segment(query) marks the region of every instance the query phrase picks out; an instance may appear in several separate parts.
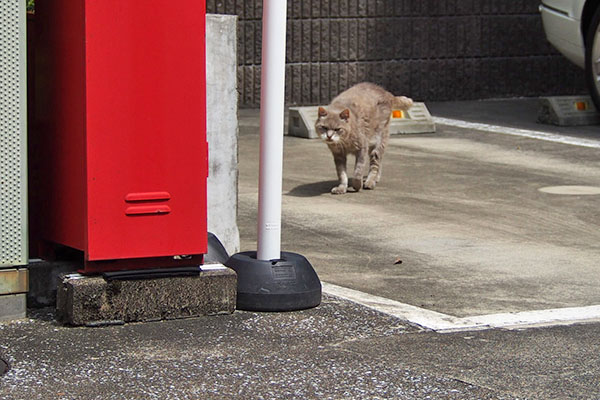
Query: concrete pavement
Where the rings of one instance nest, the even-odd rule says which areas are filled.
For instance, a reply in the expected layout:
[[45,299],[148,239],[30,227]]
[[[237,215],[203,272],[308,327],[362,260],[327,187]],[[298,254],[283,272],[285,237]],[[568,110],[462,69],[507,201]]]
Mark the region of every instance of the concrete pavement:
[[[310,259],[323,281],[427,309],[461,317],[476,315],[600,305],[600,241],[598,195],[575,195],[546,193],[543,188],[572,185],[600,187],[600,161],[596,149],[438,125],[436,134],[397,136],[390,140],[384,157],[382,181],[375,190],[336,196],[329,193],[336,180],[332,159],[326,146],[318,140],[285,137],[283,197],[283,250],[301,252]],[[241,126],[240,140],[239,217],[243,250],[255,247],[255,224],[258,138],[252,125]],[[403,264],[394,264],[399,257]]]
[[598,324],[517,331],[493,330],[466,333],[442,334],[417,330],[398,321],[350,302],[325,296],[323,304],[315,309],[291,313],[253,313],[238,311],[231,315],[95,328],[72,328],[55,325],[51,309],[30,312],[30,320],[0,324],[0,353],[12,364],[9,372],[0,378],[0,398],[8,400],[54,399],[385,399],[595,399],[600,395],[597,355],[600,350],[597,334]]
[[[285,139],[282,249],[307,255],[323,281],[381,300],[367,305],[375,308],[397,304],[458,319],[521,312],[598,305],[598,195],[574,195],[549,193],[540,189],[558,186],[600,186],[600,167],[596,149],[441,125],[436,134],[393,137],[385,155],[381,184],[375,190],[336,196],[328,194],[335,181],[332,158],[323,142],[289,137]],[[524,329],[493,329],[439,334],[401,319],[328,294],[318,309],[275,314],[237,311],[232,315],[94,328],[68,328],[54,324],[52,310],[32,311],[28,320],[0,325],[0,354],[12,367],[0,380],[0,399],[94,399],[98,398],[159,399],[231,398],[250,399],[293,398],[326,399],[591,399],[600,397],[599,323]],[[255,250],[258,155],[258,113],[254,110],[240,110],[239,224],[242,250]],[[473,103],[471,107],[486,107],[486,113],[494,114],[494,103]],[[468,111],[469,103],[459,104]]]

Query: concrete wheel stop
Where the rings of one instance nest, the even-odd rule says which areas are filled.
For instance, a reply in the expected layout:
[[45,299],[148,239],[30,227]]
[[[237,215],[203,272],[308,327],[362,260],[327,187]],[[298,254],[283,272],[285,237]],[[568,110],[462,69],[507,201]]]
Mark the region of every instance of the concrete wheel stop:
[[104,273],[103,275],[85,276],[78,273],[65,273],[60,275],[57,288],[56,319],[63,324],[78,326],[96,326],[134,322],[143,322],[222,314],[230,314],[235,311],[237,288],[237,277],[234,271],[215,260],[220,259],[228,255],[222,245],[214,235],[209,235],[209,250],[205,258],[206,264],[186,267]]

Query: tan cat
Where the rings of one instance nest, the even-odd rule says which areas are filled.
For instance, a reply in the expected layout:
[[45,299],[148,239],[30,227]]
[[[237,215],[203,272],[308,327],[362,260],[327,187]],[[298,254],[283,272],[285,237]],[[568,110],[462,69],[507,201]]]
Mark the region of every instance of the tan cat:
[[[348,177],[346,171],[346,163],[348,154],[354,154],[356,158],[355,167],[351,186],[358,192],[362,186],[366,189],[374,189],[381,176],[381,166],[384,150],[389,137],[389,125],[392,109],[400,109],[405,110],[411,107],[413,102],[409,97],[396,97],[382,88],[372,83],[360,83],[337,95],[327,108],[319,107],[317,120],[315,126],[317,134],[325,141],[333,155],[339,182],[331,191],[334,195],[346,193],[348,185]],[[363,186],[362,180],[366,170],[367,162],[369,166],[368,174]]]

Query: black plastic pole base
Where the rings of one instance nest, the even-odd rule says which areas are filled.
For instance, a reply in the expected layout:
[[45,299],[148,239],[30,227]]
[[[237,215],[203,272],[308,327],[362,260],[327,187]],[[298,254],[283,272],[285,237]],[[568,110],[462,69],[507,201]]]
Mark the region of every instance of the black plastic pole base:
[[221,242],[216,235],[208,231],[207,238],[207,252],[204,257],[204,263],[217,263],[224,264],[229,259],[229,255]]
[[255,252],[243,252],[235,254],[228,259],[225,265],[236,271],[238,280],[237,303],[237,309],[251,311],[268,311],[272,312],[301,310],[318,306],[321,301],[321,282],[309,261],[301,255],[288,252],[281,252],[281,260],[258,260]]

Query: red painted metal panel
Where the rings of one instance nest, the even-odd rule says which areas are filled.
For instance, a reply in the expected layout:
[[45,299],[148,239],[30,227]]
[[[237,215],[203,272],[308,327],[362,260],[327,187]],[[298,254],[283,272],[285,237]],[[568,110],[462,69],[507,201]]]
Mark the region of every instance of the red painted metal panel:
[[[154,268],[158,259],[180,255],[199,255],[206,252],[206,205],[207,149],[205,126],[205,2],[195,0],[147,0],[143,2],[115,0],[38,0],[40,32],[42,61],[36,68],[46,66],[36,100],[46,103],[47,146],[49,150],[46,154],[48,170],[44,172],[51,195],[48,209],[49,223],[44,239],[83,250],[87,262],[120,260],[118,269],[144,266],[144,259],[151,260]],[[93,271],[102,270],[101,264],[94,264]]]
[[[152,0],[141,2],[117,0],[88,0],[86,6],[87,145],[89,210],[87,259],[154,257],[158,255],[196,254],[206,252],[206,195],[205,76],[204,68],[205,18],[204,2],[192,0],[173,2],[169,0]],[[167,192],[166,198],[146,199],[147,204],[131,206],[126,199],[133,193],[152,193]]]

